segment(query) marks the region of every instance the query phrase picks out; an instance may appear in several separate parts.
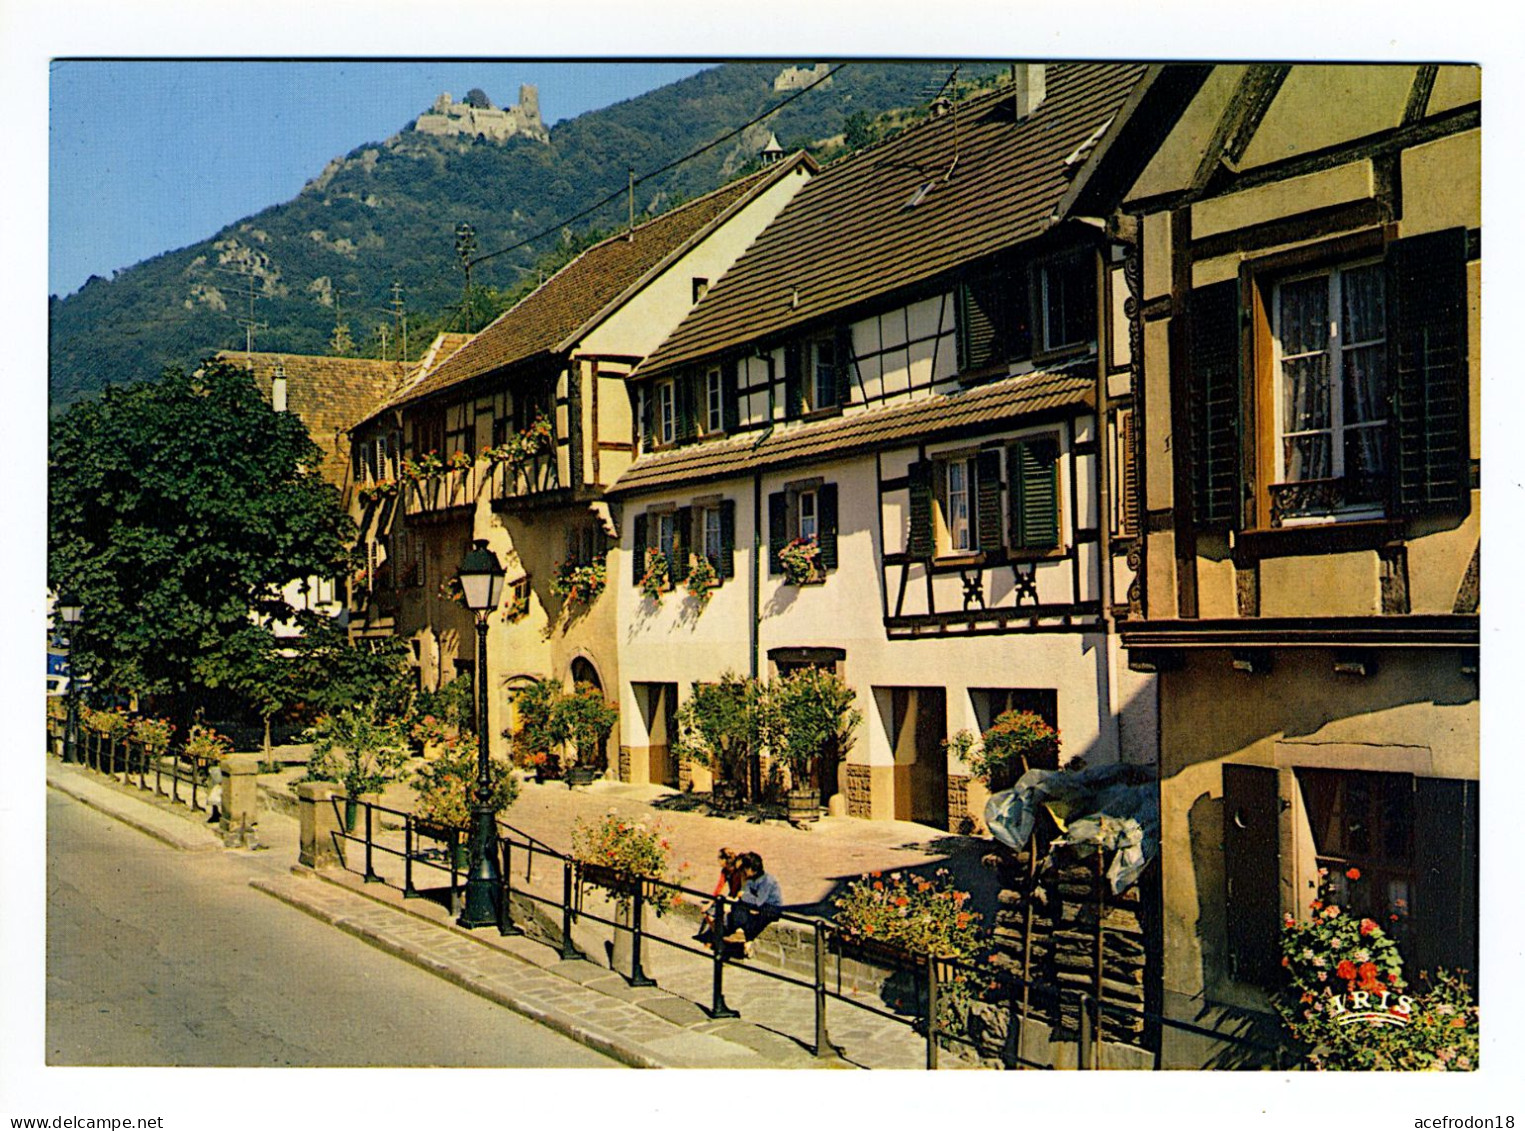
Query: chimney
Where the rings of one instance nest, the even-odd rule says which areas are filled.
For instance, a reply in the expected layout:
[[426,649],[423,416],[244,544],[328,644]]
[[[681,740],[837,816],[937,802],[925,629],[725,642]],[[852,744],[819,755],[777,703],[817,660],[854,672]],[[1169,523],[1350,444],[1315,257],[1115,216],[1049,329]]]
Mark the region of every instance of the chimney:
[[1042,104],[1046,97],[1046,80],[1045,63],[1029,63],[1014,64],[1013,71],[1015,117],[1018,122],[1025,120]]
[[287,379],[283,362],[278,360],[272,377],[271,388],[271,403],[274,411],[283,413],[287,411]]

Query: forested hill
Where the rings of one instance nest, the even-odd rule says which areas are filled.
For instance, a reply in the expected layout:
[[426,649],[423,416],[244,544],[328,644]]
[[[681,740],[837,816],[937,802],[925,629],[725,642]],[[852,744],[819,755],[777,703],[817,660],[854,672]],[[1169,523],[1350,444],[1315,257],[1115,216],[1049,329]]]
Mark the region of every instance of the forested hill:
[[[742,125],[793,92],[775,89],[775,80],[790,63],[723,64],[633,99],[562,122],[551,129],[549,144],[522,136],[503,142],[432,137],[406,127],[391,139],[365,144],[329,164],[293,199],[230,225],[206,240],[89,282],[72,296],[50,299],[50,392],[53,413],[109,385],[156,377],[166,364],[188,366],[220,348],[243,348],[252,288],[257,350],[299,353],[328,353],[337,321],[347,323],[355,352],[379,356],[379,326],[392,327],[393,283],[400,283],[412,327],[408,352],[417,355],[431,319],[461,299],[463,278],[454,243],[457,223],[473,225],[478,254],[497,250],[552,227],[627,184],[627,170],[655,170]],[[950,75],[950,64],[853,63],[760,124],[636,189],[637,213],[656,213],[715,187],[752,164],[772,131],[788,150],[807,145],[828,160],[847,136],[859,143],[925,105]],[[505,293],[521,288],[534,265],[557,250],[557,235],[477,265],[471,282]],[[575,225],[564,240],[624,224],[628,205],[622,198]],[[965,63],[959,73],[964,87],[1003,68]]]

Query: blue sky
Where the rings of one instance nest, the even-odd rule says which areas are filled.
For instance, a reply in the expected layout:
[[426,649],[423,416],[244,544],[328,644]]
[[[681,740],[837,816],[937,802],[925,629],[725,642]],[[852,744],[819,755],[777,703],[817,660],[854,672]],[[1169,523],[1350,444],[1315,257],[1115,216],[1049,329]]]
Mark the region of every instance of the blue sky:
[[458,99],[478,86],[500,107],[517,102],[520,83],[536,84],[547,125],[629,98],[703,69],[700,63],[52,61],[49,70],[49,293],[63,295],[78,289],[92,273],[104,276],[160,253],[191,244],[260,209],[290,199],[333,158],[367,142],[384,140],[428,108],[440,91],[449,91]]

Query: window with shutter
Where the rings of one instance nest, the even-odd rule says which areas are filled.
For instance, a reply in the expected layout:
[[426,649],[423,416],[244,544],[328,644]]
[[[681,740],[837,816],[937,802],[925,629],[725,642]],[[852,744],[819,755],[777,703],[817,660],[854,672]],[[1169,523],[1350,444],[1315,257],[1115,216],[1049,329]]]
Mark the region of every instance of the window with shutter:
[[976,462],[977,540],[979,549],[987,554],[997,550],[1002,546],[1001,517],[1001,457],[998,450],[986,450],[979,453]]
[[1135,418],[1131,409],[1118,414],[1118,493],[1119,534],[1134,535],[1140,532],[1139,516],[1141,504],[1137,465]]
[[1052,550],[1060,546],[1058,471],[1059,444],[1055,437],[1037,437],[1016,442],[1008,449],[1010,544],[1013,549],[1032,551]]
[[721,428],[728,433],[733,433],[739,428],[740,416],[740,406],[738,396],[738,362],[734,358],[722,366],[721,415]]
[[787,418],[796,418],[805,412],[805,396],[802,357],[802,343],[792,342],[787,345],[784,352],[785,413]]
[[657,445],[672,444],[678,436],[678,412],[676,400],[676,386],[673,380],[669,379],[656,382],[653,392],[655,402],[651,435]]
[[959,286],[956,303],[958,355],[960,372],[979,370],[1031,357],[1032,351],[1028,286],[1026,271],[1008,271],[971,280]]
[[1046,261],[1036,268],[1037,325],[1040,352],[1046,354],[1065,353],[1084,348],[1097,339],[1097,316],[1095,290],[1095,262],[1090,252],[1075,252]]
[[1241,353],[1239,285],[1235,279],[1197,290],[1191,296],[1187,322],[1189,365],[1187,380],[1191,426],[1191,457],[1194,519],[1201,525],[1236,525],[1240,516],[1240,361]]
[[700,406],[696,402],[698,374],[684,374],[674,381],[677,417],[675,439],[681,442],[691,439],[698,434]]

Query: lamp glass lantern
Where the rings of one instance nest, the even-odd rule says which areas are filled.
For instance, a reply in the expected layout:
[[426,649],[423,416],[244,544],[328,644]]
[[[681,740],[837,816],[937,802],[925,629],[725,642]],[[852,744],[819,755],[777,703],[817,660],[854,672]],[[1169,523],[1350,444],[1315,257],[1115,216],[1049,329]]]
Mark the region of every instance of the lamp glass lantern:
[[79,599],[71,594],[60,594],[56,601],[55,606],[62,621],[71,626],[78,624],[82,615],[83,608]]
[[488,550],[486,540],[476,540],[473,547],[465,556],[458,571],[458,577],[467,607],[474,612],[480,614],[488,612],[496,607],[501,597],[506,571],[493,553]]

